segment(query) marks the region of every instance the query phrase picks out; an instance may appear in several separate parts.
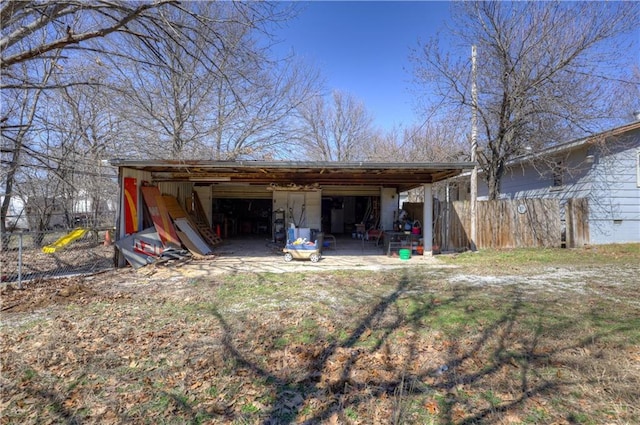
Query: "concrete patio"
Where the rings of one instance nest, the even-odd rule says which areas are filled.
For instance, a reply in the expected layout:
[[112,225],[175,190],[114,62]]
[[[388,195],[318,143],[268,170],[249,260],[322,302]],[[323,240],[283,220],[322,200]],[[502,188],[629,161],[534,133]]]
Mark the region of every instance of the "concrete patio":
[[215,255],[210,258],[193,261],[189,264],[181,267],[182,273],[194,277],[230,273],[245,273],[249,272],[260,273],[266,272],[275,273],[305,272],[335,270],[367,270],[371,271],[406,267],[427,266],[435,266],[440,264],[437,258],[432,256],[413,255],[407,260],[401,260],[397,255],[387,256],[384,252],[382,245],[378,246],[372,241],[363,241],[359,239],[353,239],[345,235],[336,237],[335,248],[323,248],[320,262],[314,263],[308,260],[294,260],[290,262],[285,262],[282,250],[282,245],[276,245],[264,237],[239,238],[226,241],[215,250]]

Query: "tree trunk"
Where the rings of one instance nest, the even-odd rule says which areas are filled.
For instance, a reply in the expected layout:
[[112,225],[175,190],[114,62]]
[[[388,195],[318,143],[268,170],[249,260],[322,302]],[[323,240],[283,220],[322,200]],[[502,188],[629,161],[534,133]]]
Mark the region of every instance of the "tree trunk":
[[486,180],[488,188],[488,200],[495,200],[499,199],[500,195],[501,187],[501,182],[504,172],[504,162],[499,160],[490,162],[488,169],[486,171]]

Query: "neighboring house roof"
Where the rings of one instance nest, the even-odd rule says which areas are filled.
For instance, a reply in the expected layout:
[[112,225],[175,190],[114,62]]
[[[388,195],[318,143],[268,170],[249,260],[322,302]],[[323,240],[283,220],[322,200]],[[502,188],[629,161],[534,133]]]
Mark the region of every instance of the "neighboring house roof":
[[[587,146],[596,144],[611,138],[623,135],[628,132],[640,129],[640,120],[635,122],[616,127],[585,137],[557,144],[536,152],[530,153],[513,158],[506,163],[506,168],[516,165],[533,161],[537,158],[546,157],[564,153]],[[469,179],[470,172],[465,172],[457,176],[454,176],[453,181],[458,180],[461,178]],[[484,169],[478,168],[478,173],[484,173]]]
[[585,137],[551,146],[537,152],[524,155],[515,158],[507,163],[507,166],[514,165],[540,157],[548,156],[563,153],[586,146],[595,144],[606,140],[610,138],[622,135],[628,132],[640,129],[640,121],[633,122]]
[[194,161],[150,160],[146,161],[115,159],[110,161],[111,165],[150,172],[154,181],[231,182],[268,185],[273,184],[287,184],[293,182],[299,185],[358,185],[396,187],[400,191],[405,191],[428,183],[432,183],[452,177],[473,168],[473,164],[469,162],[443,163],[395,163],[361,162],[271,161]]

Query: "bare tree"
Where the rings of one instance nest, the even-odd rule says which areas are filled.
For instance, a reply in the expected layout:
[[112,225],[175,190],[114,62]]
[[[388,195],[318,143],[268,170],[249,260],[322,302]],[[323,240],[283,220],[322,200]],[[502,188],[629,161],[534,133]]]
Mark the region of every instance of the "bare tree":
[[413,55],[416,81],[432,96],[436,96],[440,113],[471,111],[469,52],[472,45],[478,45],[478,86],[480,135],[479,143],[482,147],[478,160],[485,173],[491,199],[497,199],[506,162],[526,152],[525,148],[534,150],[597,130],[627,116],[629,105],[620,105],[620,90],[637,90],[639,81],[628,74],[628,62],[633,60],[628,43],[635,42],[621,37],[638,29],[640,5],[632,2],[597,3],[587,2],[465,2],[453,4],[454,27],[448,31],[450,51],[444,52],[438,38],[422,46]]
[[305,158],[313,160],[334,161],[350,161],[364,159],[365,151],[373,136],[372,118],[365,108],[364,104],[351,95],[338,91],[334,91],[331,96],[331,103],[327,105],[323,97],[317,96],[311,101],[301,106],[298,110],[301,118],[301,127],[297,142],[303,149]]
[[464,152],[465,136],[461,128],[449,120],[442,122],[431,120],[419,125],[414,125],[401,131],[396,129],[390,131],[383,136],[378,135],[373,137],[365,149],[367,159],[386,161],[391,160],[399,162],[443,162],[460,160],[467,156]]
[[[303,69],[288,59],[272,60],[264,43],[267,39],[261,32],[260,43],[256,34],[257,22],[264,17],[246,3],[207,2],[198,5],[198,16],[186,15],[172,17],[172,21],[180,21],[184,30],[182,36],[169,39],[160,37],[149,40],[132,39],[126,48],[139,53],[136,62],[129,61],[116,67],[120,72],[120,85],[124,98],[122,111],[124,116],[129,118],[131,129],[146,148],[142,155],[154,157],[165,156],[168,150],[174,158],[197,158],[232,159],[267,155],[278,145],[285,141],[287,119],[299,103],[306,100],[315,89],[317,73]],[[153,44],[153,49],[141,49],[140,43]],[[197,47],[188,51],[182,48],[186,43]],[[200,21],[205,20],[217,25],[202,25]]]
[[[258,30],[268,38],[268,26],[290,16],[287,8],[273,3],[240,2],[221,5],[211,2],[179,2],[170,0],[126,1],[6,1],[0,3],[0,18],[3,28],[0,37],[0,62],[2,101],[0,117],[2,132],[2,181],[4,192],[0,220],[4,231],[6,214],[22,167],[32,167],[22,175],[40,177],[39,171],[46,169],[72,186],[80,167],[98,160],[108,141],[91,133],[97,105],[106,107],[105,103],[80,99],[87,95],[72,89],[82,86],[95,88],[111,86],[115,80],[83,71],[101,65],[104,73],[115,71],[106,66],[115,57],[118,65],[135,64],[126,68],[139,70],[140,76],[136,90],[141,105],[145,100],[154,100],[145,105],[147,112],[157,106],[157,100],[167,100],[167,115],[152,116],[144,124],[156,129],[161,122],[174,152],[184,153],[187,143],[206,147],[204,132],[214,127],[203,125],[212,115],[211,102],[205,105],[197,95],[204,87],[205,95],[212,93],[220,81],[226,82],[228,100],[233,101],[244,111],[254,108],[252,117],[270,109],[271,124],[284,122],[287,111],[294,108],[308,87],[295,85],[295,74],[282,71],[275,80],[263,78],[268,73],[262,62],[264,73],[259,77],[241,79],[245,60],[255,69],[267,53],[247,43],[249,37],[236,37],[230,29],[244,29],[247,35]],[[225,134],[224,140],[234,142],[230,157],[256,152],[259,141],[269,140],[268,122],[257,120],[253,131],[235,139]],[[47,116],[54,109],[41,105],[42,94],[61,90],[62,106],[66,107],[73,122],[65,126],[60,118],[66,114]],[[239,60],[234,69],[239,78],[232,78],[217,66],[223,58]],[[142,135],[145,142],[153,139],[137,132],[129,140],[135,146]],[[245,81],[244,90],[254,94],[254,98],[242,97],[239,83]],[[110,108],[118,108],[117,100],[110,91]],[[209,13],[212,9],[230,11],[222,16]],[[261,103],[267,92],[279,94]],[[148,77],[154,74],[170,76],[162,80]],[[38,142],[43,140],[50,144],[45,148]],[[202,157],[196,148],[193,156]]]
[[125,36],[142,37],[144,33],[133,33],[127,28],[134,20],[142,20],[147,25],[161,27],[170,32],[172,26],[155,12],[168,5],[177,8],[177,3],[165,1],[130,2],[74,1],[49,2],[43,1],[17,1],[7,0],[0,3],[0,20],[2,24],[2,32],[0,36],[0,70],[2,77],[0,84],[2,99],[0,116],[2,147],[2,183],[5,195],[0,210],[0,227],[5,230],[7,212],[16,188],[16,181],[24,167],[34,167],[33,172],[22,173],[23,177],[37,175],[43,165],[43,156],[37,152],[36,141],[46,139],[48,135],[42,134],[43,128],[33,125],[42,121],[35,118],[45,115],[40,105],[44,92],[60,87],[91,83],[77,79],[78,73],[73,72],[74,65],[86,54],[107,53],[90,45],[89,41],[120,33]]
[[44,120],[48,133],[59,142],[47,150],[49,160],[57,165],[58,176],[63,182],[67,226],[72,227],[81,213],[82,223],[95,226],[110,224],[108,213],[110,207],[109,202],[113,203],[117,189],[115,174],[111,168],[102,164],[106,159],[114,157],[118,153],[119,135],[121,126],[108,104],[110,100],[98,86],[75,86],[56,91],[55,104],[50,106],[48,117]]
[[[1,139],[0,158],[2,166],[0,174],[0,181],[3,186],[4,196],[0,209],[0,230],[4,233],[6,229],[6,219],[14,192],[17,177],[24,163],[28,162],[24,157],[28,154],[29,146],[33,139],[33,125],[36,120],[40,102],[45,93],[43,88],[32,89],[28,88],[4,88],[0,93],[2,97],[2,112],[0,120]],[[56,58],[45,62],[40,69],[33,70],[29,64],[19,64],[24,75],[38,75],[40,79],[39,86],[46,86],[51,78],[55,68]]]
[[167,6],[179,7],[178,2],[171,0],[163,0],[138,2],[116,1],[40,1],[7,0],[0,6],[0,19],[3,25],[3,32],[0,38],[0,68],[3,72],[3,87],[16,86],[41,86],[39,79],[34,81],[19,72],[14,72],[14,65],[30,61],[38,61],[56,54],[61,50],[69,50],[88,49],[87,41],[102,38],[118,32],[136,37],[144,36],[144,33],[133,34],[128,27],[132,22],[139,21],[151,27],[163,28],[170,35],[174,29],[169,21],[163,19],[157,12]]

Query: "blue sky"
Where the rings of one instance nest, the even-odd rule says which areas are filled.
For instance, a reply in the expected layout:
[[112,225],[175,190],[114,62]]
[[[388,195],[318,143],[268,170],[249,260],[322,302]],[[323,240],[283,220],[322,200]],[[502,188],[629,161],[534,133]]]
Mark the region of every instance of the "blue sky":
[[410,47],[416,47],[418,39],[425,41],[443,27],[449,15],[450,4],[446,2],[426,1],[396,2],[392,1],[321,1],[301,3],[302,13],[275,34],[282,42],[280,48],[294,53],[321,69],[329,90],[336,89],[350,93],[362,101],[373,116],[375,125],[388,131],[395,125],[407,126],[419,121],[412,109],[413,95],[409,92],[411,76],[409,57]]

